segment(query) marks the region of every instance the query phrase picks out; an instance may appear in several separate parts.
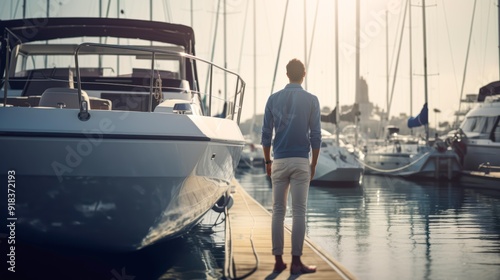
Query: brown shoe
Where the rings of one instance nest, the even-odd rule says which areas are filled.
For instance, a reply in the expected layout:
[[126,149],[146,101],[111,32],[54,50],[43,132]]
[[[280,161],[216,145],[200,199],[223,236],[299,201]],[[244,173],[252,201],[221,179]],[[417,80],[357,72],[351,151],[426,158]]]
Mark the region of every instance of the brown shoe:
[[310,266],[305,265],[301,264],[303,265],[296,265],[298,266],[292,265],[291,268],[291,274],[295,275],[299,274],[314,273],[316,272],[316,268],[318,267],[312,265]]
[[287,265],[284,263],[275,263],[275,264],[274,268],[273,273],[280,273],[287,268]]

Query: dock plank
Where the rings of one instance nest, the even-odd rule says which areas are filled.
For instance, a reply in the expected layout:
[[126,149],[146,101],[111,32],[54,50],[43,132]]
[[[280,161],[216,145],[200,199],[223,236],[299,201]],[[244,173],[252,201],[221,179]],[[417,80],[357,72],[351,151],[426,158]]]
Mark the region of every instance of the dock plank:
[[228,212],[226,224],[226,253],[225,274],[228,279],[242,278],[248,275],[247,279],[326,279],[330,280],[345,279],[356,279],[351,273],[329,255],[325,253],[310,240],[306,238],[304,246],[302,259],[305,264],[317,265],[317,272],[311,274],[291,275],[289,269],[291,262],[291,235],[290,228],[285,227],[285,252],[284,259],[288,266],[286,270],[278,274],[272,272],[274,265],[274,257],[271,252],[272,245],[271,236],[271,214],[249,195],[235,179],[232,194],[235,202]]

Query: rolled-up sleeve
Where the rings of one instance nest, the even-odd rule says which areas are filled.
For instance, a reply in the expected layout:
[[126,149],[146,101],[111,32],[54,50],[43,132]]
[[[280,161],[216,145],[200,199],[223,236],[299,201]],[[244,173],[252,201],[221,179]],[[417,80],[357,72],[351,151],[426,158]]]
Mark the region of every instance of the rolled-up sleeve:
[[321,119],[319,101],[317,97],[314,97],[313,101],[311,114],[309,126],[310,126],[310,138],[311,148],[314,149],[319,149],[321,146],[321,124],[320,117]]
[[261,143],[263,147],[271,147],[272,142],[273,122],[273,117],[271,109],[271,98],[269,97],[266,104],[264,116],[263,121],[262,130]]

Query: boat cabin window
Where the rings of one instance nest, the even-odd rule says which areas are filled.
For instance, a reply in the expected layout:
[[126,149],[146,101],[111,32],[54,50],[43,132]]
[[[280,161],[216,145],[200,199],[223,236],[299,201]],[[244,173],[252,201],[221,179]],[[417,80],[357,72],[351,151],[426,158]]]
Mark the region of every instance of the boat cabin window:
[[478,133],[480,139],[486,139],[490,138],[491,133],[493,129],[497,122],[497,116],[487,117],[479,116],[477,117],[468,117],[461,126],[461,128],[465,133],[469,132]]
[[496,125],[492,133],[492,141],[495,142],[500,142],[500,117],[499,117],[496,123]]

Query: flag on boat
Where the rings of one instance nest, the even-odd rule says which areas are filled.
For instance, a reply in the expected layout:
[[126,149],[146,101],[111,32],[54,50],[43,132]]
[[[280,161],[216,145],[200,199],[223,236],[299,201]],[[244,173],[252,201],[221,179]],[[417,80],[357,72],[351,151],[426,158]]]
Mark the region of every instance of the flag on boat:
[[428,110],[427,103],[425,103],[419,114],[415,117],[410,117],[408,120],[407,124],[409,128],[417,127],[428,124]]

